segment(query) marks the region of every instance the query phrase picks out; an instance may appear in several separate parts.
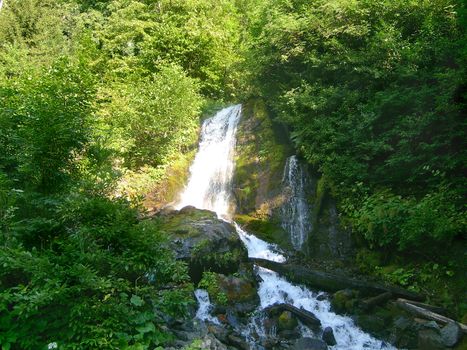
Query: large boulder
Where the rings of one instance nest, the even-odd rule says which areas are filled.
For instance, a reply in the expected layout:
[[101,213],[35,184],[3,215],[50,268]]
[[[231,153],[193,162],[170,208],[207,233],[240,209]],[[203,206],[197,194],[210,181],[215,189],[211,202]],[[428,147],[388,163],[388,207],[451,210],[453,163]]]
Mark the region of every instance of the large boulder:
[[448,347],[452,347],[456,345],[461,339],[463,335],[460,326],[456,323],[454,322],[450,322],[441,329],[441,334],[442,340],[444,345]]
[[278,329],[281,330],[291,330],[296,329],[294,328],[298,326],[298,321],[290,311],[284,311],[279,315],[278,320]]
[[247,313],[253,311],[257,307],[259,300],[255,283],[251,280],[243,277],[227,276],[220,274],[218,276],[218,283],[220,291],[227,297],[228,308],[240,313]]
[[442,350],[446,348],[443,343],[439,326],[433,320],[424,324],[418,333],[418,345],[419,349],[428,350]]
[[189,206],[179,210],[165,211],[156,217],[161,223],[161,229],[167,233],[169,237],[169,244],[177,259],[187,262],[192,280],[196,283],[201,279],[203,271],[212,271],[227,274],[236,272],[240,264],[248,260],[247,251],[240,239],[233,225],[218,218],[215,213],[207,210],[202,210]]
[[359,295],[357,291],[348,289],[338,291],[334,294],[332,298],[331,303],[333,310],[339,313],[353,313],[358,305]]

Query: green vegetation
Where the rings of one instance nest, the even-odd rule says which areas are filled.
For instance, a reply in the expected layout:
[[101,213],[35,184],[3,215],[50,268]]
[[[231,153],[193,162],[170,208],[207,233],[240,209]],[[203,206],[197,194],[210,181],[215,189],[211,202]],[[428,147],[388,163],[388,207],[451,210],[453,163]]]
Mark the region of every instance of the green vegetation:
[[[61,349],[152,349],[166,344],[170,337],[164,324],[165,316],[182,317],[193,300],[186,264],[176,261],[167,247],[165,234],[157,222],[141,221],[141,197],[150,191],[157,193],[156,200],[171,201],[184,178],[196,144],[200,113],[207,101],[227,99],[234,93],[238,78],[231,68],[241,59],[234,49],[239,39],[239,19],[229,1],[202,1],[160,1],[156,2],[124,0],[102,1],[6,0],[0,14],[0,193],[0,348],[5,349],[46,349],[50,344]],[[177,174],[178,179],[169,178],[171,174]]]
[[227,296],[221,289],[219,283],[219,275],[216,273],[207,271],[203,273],[202,278],[197,287],[204,289],[208,292],[210,297],[215,304],[222,305],[228,305],[228,300]]
[[[164,230],[157,221],[141,223],[142,201],[151,208],[173,199],[184,180],[196,146],[200,118],[229,102],[247,99],[244,128],[239,130],[239,145],[248,145],[238,160],[236,197],[245,204],[245,221],[268,235],[278,235],[263,217],[280,205],[279,186],[284,158],[292,152],[284,130],[288,130],[296,150],[321,174],[316,210],[327,192],[337,199],[343,222],[352,227],[361,249],[357,261],[362,270],[415,290],[421,290],[460,316],[465,313],[465,244],[466,221],[465,201],[466,123],[467,11],[461,0],[404,1],[400,0],[158,0],[5,0],[0,13],[0,297],[0,346],[4,349],[43,349],[55,341],[61,349],[150,349],[164,345],[170,337],[163,326],[164,315],[182,316],[192,299],[186,265],[176,261],[166,247]],[[238,260],[240,253],[206,256],[224,267]]]
[[[359,1],[337,0],[301,1],[265,0],[252,22],[248,67],[252,84],[251,93],[262,96],[279,121],[289,126],[294,145],[309,163],[323,174],[330,192],[337,200],[345,223],[351,225],[363,246],[382,252],[385,257],[383,264],[397,264],[405,273],[428,270],[434,263],[450,272],[449,265],[461,265],[447,284],[465,292],[465,237],[467,216],[465,210],[466,110],[466,10],[464,2],[451,0],[405,1]],[[448,293],[455,294],[456,311],[461,314],[467,311],[463,295],[448,289]],[[430,282],[418,281],[425,285],[436,284],[435,273]],[[395,282],[404,282],[407,278],[395,278]],[[445,288],[445,282],[440,282],[437,289]],[[401,283],[416,288],[416,282],[410,283]],[[427,290],[432,297],[438,293]]]

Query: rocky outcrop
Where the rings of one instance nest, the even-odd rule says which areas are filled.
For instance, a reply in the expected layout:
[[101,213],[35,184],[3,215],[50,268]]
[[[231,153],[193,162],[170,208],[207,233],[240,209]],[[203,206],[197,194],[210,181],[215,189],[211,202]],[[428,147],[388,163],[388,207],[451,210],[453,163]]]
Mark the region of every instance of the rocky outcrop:
[[166,210],[158,214],[156,217],[161,223],[161,229],[167,233],[170,238],[168,243],[176,258],[187,262],[192,280],[196,283],[201,279],[203,271],[212,271],[227,274],[232,273],[237,271],[241,263],[247,261],[247,252],[238,235],[234,227],[230,224],[217,218],[216,214],[210,211],[197,209],[193,207],[185,207],[179,211],[175,210]]
[[279,244],[284,247],[290,246],[290,242],[286,232],[281,228],[280,215],[280,209],[285,200],[281,184],[287,157],[292,154],[292,148],[285,129],[280,125],[273,122],[262,100],[249,100],[243,107],[242,118],[238,126],[235,157],[236,167],[233,180],[233,191],[236,201],[236,221],[248,231],[265,240]]
[[[285,249],[293,248],[290,233],[285,229],[284,214],[289,199],[290,189],[284,181],[284,173],[288,158],[294,154],[287,130],[281,125],[274,122],[263,101],[257,99],[253,99],[244,104],[241,119],[238,127],[236,151],[236,168],[233,180],[233,190],[236,201],[236,215],[235,220],[246,230],[267,241],[278,244]],[[303,191],[309,205],[311,222],[307,227],[308,240],[302,246],[301,250],[305,252],[307,256],[322,260],[351,260],[354,255],[351,231],[341,227],[335,203],[327,191],[325,182],[316,171],[310,170],[305,162],[299,160],[300,167],[307,175],[306,185]]]

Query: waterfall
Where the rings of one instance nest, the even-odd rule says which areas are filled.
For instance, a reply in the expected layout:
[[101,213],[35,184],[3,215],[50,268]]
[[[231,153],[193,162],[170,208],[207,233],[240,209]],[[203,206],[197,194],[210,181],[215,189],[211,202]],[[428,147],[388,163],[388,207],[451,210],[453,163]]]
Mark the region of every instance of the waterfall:
[[219,320],[215,317],[211,316],[210,312],[212,308],[212,304],[210,302],[209,295],[207,291],[201,289],[197,289],[196,291],[195,289],[195,296],[198,302],[199,307],[198,308],[196,315],[197,318],[204,321],[209,321],[216,324],[220,324]]
[[295,249],[300,250],[307,238],[308,234],[312,228],[311,224],[310,211],[311,210],[306,197],[308,181],[306,173],[303,167],[299,162],[295,155],[287,159],[282,182],[284,187],[284,193],[286,200],[281,209],[281,224],[284,230],[289,233],[291,242]]
[[[213,117],[205,121],[202,127],[199,150],[190,169],[190,178],[178,204],[175,206],[179,209],[187,205],[214,211],[225,220],[229,220],[230,216],[231,182],[234,169],[234,161],[235,135],[241,112],[241,105],[236,105],[222,110]],[[260,267],[255,267],[260,281],[258,293],[260,298],[260,305],[242,333],[253,349],[261,348],[252,334],[257,334],[260,338],[267,336],[264,326],[264,308],[278,302],[292,304],[312,312],[318,317],[324,327],[329,326],[333,328],[337,344],[331,348],[335,350],[380,350],[383,343],[359,329],[349,317],[338,315],[330,311],[330,302],[318,297],[319,293],[313,292],[306,288],[292,284],[274,272]],[[300,198],[304,184],[296,158],[292,157],[288,162],[288,167],[284,181],[291,189],[290,207],[294,207],[294,214],[286,224],[298,232],[307,232],[307,218],[304,213],[308,211],[301,207],[303,203]],[[277,246],[270,244],[243,230],[233,221],[240,238],[247,248],[250,257],[267,259],[278,262],[285,262],[286,258]],[[197,318],[217,323],[217,319],[210,315],[211,305],[206,291],[197,290],[195,294],[199,304]],[[320,337],[302,324],[302,336]],[[297,242],[303,242],[304,238],[298,234]],[[298,219],[299,223],[291,222]],[[269,330],[270,335],[275,330]]]
[[188,183],[183,192],[180,201],[175,205],[176,209],[180,209],[185,206],[191,205],[201,209],[206,209],[211,210],[217,213],[219,217],[224,217],[228,218],[230,213],[231,197],[230,190],[234,167],[234,151],[236,138],[235,137],[237,125],[239,121],[241,112],[241,105],[236,105],[221,110],[213,117],[205,120],[202,126],[199,148],[192,165],[190,168],[190,175]]

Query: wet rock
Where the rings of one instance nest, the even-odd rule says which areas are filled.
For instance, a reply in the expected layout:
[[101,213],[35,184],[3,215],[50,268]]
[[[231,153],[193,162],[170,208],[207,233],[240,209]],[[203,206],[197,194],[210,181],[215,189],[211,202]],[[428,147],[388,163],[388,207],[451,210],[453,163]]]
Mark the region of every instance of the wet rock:
[[274,349],[279,343],[279,339],[275,337],[269,337],[267,338],[262,340],[261,342],[261,346],[262,346],[266,349]]
[[288,340],[293,339],[297,339],[301,337],[301,334],[298,328],[295,328],[291,330],[285,330],[279,331],[278,336],[282,339],[286,339]]
[[358,304],[358,292],[348,289],[344,289],[346,290],[342,290],[335,292],[331,301],[331,305],[334,310],[339,313],[353,313]]
[[170,238],[169,244],[177,259],[188,262],[190,276],[195,283],[199,282],[203,271],[210,271],[228,274],[237,271],[240,264],[248,260],[247,255],[247,251],[240,239],[234,227],[230,224],[222,220],[218,219],[216,213],[206,210],[201,210],[189,206],[177,211],[170,211],[155,217],[161,221],[161,229],[169,234]]
[[228,344],[233,346],[237,349],[244,350],[249,350],[250,348],[247,342],[246,343],[243,339],[236,335],[231,334],[228,336],[227,343]]
[[418,332],[418,348],[425,350],[441,350],[445,349],[440,332],[440,331],[434,328],[424,328]]
[[319,339],[307,338],[303,338],[296,341],[293,348],[295,350],[327,350],[328,348],[327,344],[323,341]]
[[269,318],[266,318],[262,321],[266,334],[275,334],[277,329],[277,317],[272,317],[274,318],[267,317]]
[[228,309],[241,313],[247,313],[253,311],[258,306],[259,299],[254,281],[242,277],[226,276],[219,274],[218,277],[218,284],[221,292],[225,294],[227,298]]
[[226,343],[228,336],[228,331],[224,328],[220,326],[211,324],[207,327],[207,331],[215,337],[215,338],[224,343]]
[[395,320],[393,324],[393,328],[391,334],[389,338],[390,342],[399,348],[407,348],[412,349],[417,347],[418,341],[418,326],[410,319],[404,316],[400,316]]
[[323,330],[322,339],[322,340],[326,342],[327,345],[332,346],[336,345],[337,343],[334,335],[333,330],[331,327],[327,327]]
[[204,350],[228,350],[227,346],[221,342],[212,335],[207,334],[209,335],[204,336],[201,340],[200,348]]
[[335,201],[330,194],[323,190],[324,186],[319,186],[323,179],[322,177],[316,182],[316,197],[314,206],[321,210],[314,210],[312,219],[315,224],[312,233],[313,239],[308,241],[308,254],[313,257],[321,260],[340,261],[351,261],[355,254],[355,249],[352,237],[351,230],[343,228],[341,224]]
[[302,322],[306,325],[313,328],[321,326],[320,320],[311,312],[302,308],[298,308],[290,304],[281,303],[277,303],[270,306],[266,307],[264,311],[271,316],[275,316],[279,315],[284,311],[289,311],[294,315]]
[[299,325],[297,320],[290,311],[283,311],[280,315],[278,319],[278,326],[279,330],[292,330]]
[[386,329],[386,323],[384,319],[378,315],[376,314],[363,314],[355,317],[355,319],[360,327],[369,332],[375,334],[379,334]]
[[444,326],[441,330],[441,336],[443,344],[448,347],[452,347],[456,345],[461,339],[463,334],[462,335],[462,331],[460,327],[457,323],[451,322]]

